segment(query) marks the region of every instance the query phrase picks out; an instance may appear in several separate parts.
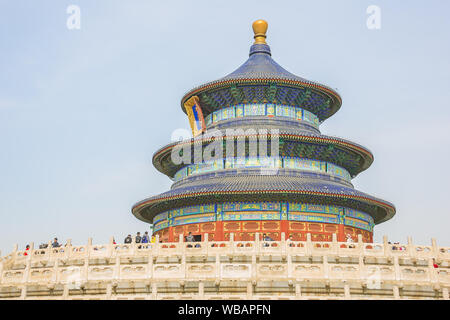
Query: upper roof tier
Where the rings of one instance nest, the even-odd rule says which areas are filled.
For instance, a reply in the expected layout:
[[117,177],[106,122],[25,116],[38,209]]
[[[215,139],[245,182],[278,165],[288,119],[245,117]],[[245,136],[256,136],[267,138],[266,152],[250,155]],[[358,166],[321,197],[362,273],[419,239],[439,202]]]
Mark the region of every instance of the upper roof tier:
[[240,104],[259,103],[274,103],[301,107],[317,115],[320,121],[325,120],[339,110],[342,100],[336,91],[326,86],[295,75],[287,71],[272,59],[270,47],[265,43],[267,24],[264,20],[258,20],[253,23],[255,43],[251,46],[248,60],[236,70],[228,75],[218,80],[210,82],[195,88],[184,95],[181,101],[182,110],[186,113],[183,106],[186,101],[193,96],[199,96],[200,104],[204,117],[212,112],[222,108]]

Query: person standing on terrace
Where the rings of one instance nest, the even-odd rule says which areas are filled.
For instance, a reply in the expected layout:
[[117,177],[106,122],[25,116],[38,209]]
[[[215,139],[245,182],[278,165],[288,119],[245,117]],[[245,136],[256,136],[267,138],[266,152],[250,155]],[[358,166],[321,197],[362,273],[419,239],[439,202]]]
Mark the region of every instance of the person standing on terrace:
[[130,244],[132,242],[132,238],[130,233],[125,239],[124,242],[126,244]]

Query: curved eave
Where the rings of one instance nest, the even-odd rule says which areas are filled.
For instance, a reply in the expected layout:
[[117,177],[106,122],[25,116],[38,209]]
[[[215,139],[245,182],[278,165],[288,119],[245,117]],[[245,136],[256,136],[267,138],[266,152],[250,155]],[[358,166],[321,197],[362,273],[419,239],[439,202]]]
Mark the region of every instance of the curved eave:
[[[329,87],[307,80],[296,80],[284,78],[277,78],[275,77],[271,78],[267,77],[263,78],[242,78],[219,80],[207,83],[193,89],[184,95],[181,100],[181,109],[185,114],[184,103],[193,96],[198,95],[204,92],[212,91],[220,89],[229,88],[234,85],[269,85],[273,83],[293,88],[310,88],[321,94],[324,94],[331,99],[332,103],[326,116],[318,118],[322,121],[330,117],[338,111],[342,104],[342,99],[337,92]],[[205,115],[210,113],[208,112],[204,112]]]
[[[374,162],[373,154],[367,149],[355,143],[339,138],[320,135],[319,136],[311,135],[278,134],[280,139],[290,139],[302,142],[311,143],[315,143],[325,145],[333,145],[344,149],[344,150],[356,153],[361,156],[363,160],[358,169],[354,176],[367,169]],[[177,170],[168,170],[163,166],[163,162],[167,160],[167,156],[171,154],[173,148],[178,145],[181,147],[189,144],[192,148],[195,139],[192,139],[181,142],[174,142],[158,150],[154,155],[152,160],[154,165],[157,170],[172,178],[175,174]],[[213,141],[213,138],[204,138],[195,140],[196,143],[208,144],[206,143]],[[181,164],[178,169],[184,167]]]
[[240,190],[218,191],[197,191],[173,195],[169,195],[170,191],[160,195],[146,199],[135,204],[132,209],[132,213],[139,219],[146,222],[152,222],[154,217],[159,213],[172,209],[190,205],[220,202],[257,200],[262,201],[296,201],[301,202],[312,197],[316,199],[319,203],[336,204],[347,206],[346,200],[364,203],[370,206],[376,206],[376,212],[367,212],[373,217],[376,225],[392,218],[395,214],[395,208],[393,204],[373,197],[362,195],[340,194],[328,192],[321,192],[317,191],[268,189],[269,190]]

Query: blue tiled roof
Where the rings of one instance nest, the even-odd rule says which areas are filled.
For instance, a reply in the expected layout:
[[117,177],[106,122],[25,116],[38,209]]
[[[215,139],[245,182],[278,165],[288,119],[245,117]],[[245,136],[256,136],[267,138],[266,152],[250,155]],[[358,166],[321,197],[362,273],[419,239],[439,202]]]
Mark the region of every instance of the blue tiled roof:
[[259,44],[253,44],[250,50],[250,55],[248,60],[236,70],[228,75],[218,80],[218,81],[234,79],[263,78],[271,78],[286,79],[314,83],[303,78],[297,76],[287,71],[272,59],[269,45]]
[[[327,197],[330,203],[336,203],[345,201],[348,206],[358,209],[362,208],[373,216],[376,224],[391,218],[395,212],[394,206],[388,202],[369,195],[337,182],[327,181],[320,179],[304,179],[290,176],[272,175],[238,175],[236,176],[229,176],[196,180],[161,194],[144,200],[136,204],[135,207],[149,201],[153,203],[148,206],[143,208],[134,213],[137,217],[141,217],[142,211],[148,210],[147,214],[152,217],[163,210],[165,206],[172,207],[175,203],[179,203],[185,201],[190,198],[194,201],[199,201],[198,193],[208,193],[215,192],[226,195],[223,199],[230,199],[228,193],[232,194],[238,192],[251,194],[251,198],[260,198],[263,191],[272,191],[262,195],[267,200],[273,200],[280,196],[273,191],[280,191],[289,196],[290,199],[306,197],[308,192],[316,198],[321,198],[326,201]],[[183,200],[166,199],[181,196]],[[338,196],[345,196],[353,199],[339,199]],[[305,192],[307,194],[294,194],[299,191]],[[165,203],[163,207],[157,208],[161,203]],[[380,204],[373,204],[374,201]],[[214,194],[210,197],[214,199]],[[220,201],[218,198],[214,201]]]
[[[244,103],[248,101],[258,102],[267,101],[280,101],[294,106],[301,105],[318,116],[321,121],[329,117],[339,109],[341,104],[341,99],[338,93],[330,87],[321,84],[295,75],[287,71],[272,59],[270,48],[267,44],[253,44],[250,49],[250,55],[247,61],[236,70],[224,77],[214,81],[206,83],[191,90],[184,95],[181,102],[181,107],[184,112],[183,103],[194,94],[199,96],[203,112],[206,115],[218,109],[235,104]],[[269,88],[273,85],[273,91],[271,96]],[[231,86],[235,90],[233,94],[230,90]]]

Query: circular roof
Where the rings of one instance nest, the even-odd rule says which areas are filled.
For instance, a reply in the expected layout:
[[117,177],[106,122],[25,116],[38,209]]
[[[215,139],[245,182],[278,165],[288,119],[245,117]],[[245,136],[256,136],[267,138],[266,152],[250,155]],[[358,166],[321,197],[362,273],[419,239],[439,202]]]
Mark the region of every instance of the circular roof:
[[337,112],[342,103],[342,99],[336,91],[329,87],[303,78],[290,73],[272,59],[270,47],[257,37],[265,37],[265,33],[261,36],[254,27],[255,35],[255,42],[250,49],[249,59],[235,71],[222,78],[205,84],[195,88],[184,95],[181,101],[182,110],[186,112],[183,106],[188,99],[195,95],[199,96],[201,109],[205,115],[222,108],[243,103],[278,103],[301,107],[316,114],[322,121]]
[[301,179],[287,175],[259,175],[243,175],[219,177],[214,177],[207,179],[199,179],[156,196],[145,199],[135,204],[132,209],[133,214],[140,220],[151,222],[156,214],[178,207],[201,203],[235,201],[244,201],[250,197],[254,201],[292,201],[336,204],[361,210],[371,215],[377,224],[392,218],[395,213],[395,208],[393,204],[369,195],[339,183],[315,179]]

